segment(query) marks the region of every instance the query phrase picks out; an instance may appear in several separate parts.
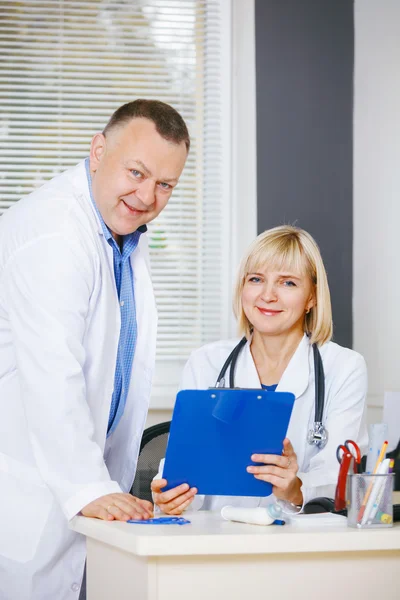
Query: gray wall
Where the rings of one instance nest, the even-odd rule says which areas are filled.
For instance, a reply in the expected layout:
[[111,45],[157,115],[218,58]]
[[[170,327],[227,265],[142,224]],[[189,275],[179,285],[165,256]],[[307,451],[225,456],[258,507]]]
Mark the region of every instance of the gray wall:
[[327,270],[332,298],[335,341],[346,346],[352,346],[352,241],[353,237],[352,176],[353,171],[352,152],[354,33],[353,2],[349,0],[256,0],[256,56],[258,232],[285,223],[293,223],[309,231],[315,238],[320,246]]

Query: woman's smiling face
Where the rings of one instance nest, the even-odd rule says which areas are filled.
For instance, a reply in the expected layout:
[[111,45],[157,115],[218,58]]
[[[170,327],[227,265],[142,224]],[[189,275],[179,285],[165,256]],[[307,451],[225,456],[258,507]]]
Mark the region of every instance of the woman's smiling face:
[[255,272],[251,272],[246,275],[241,297],[243,310],[248,320],[256,331],[264,335],[281,335],[296,330],[303,331],[305,314],[314,304],[314,286],[309,276],[305,274],[292,269],[276,270],[265,268],[260,268]]

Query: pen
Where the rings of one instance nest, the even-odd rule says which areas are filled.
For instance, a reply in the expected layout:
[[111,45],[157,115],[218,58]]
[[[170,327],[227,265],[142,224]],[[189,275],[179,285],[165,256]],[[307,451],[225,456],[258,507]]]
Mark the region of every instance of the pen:
[[181,517],[161,517],[159,518],[153,518],[145,520],[139,520],[131,519],[127,521],[127,523],[145,525],[172,525],[170,524],[182,525],[190,523],[190,521],[185,519]]
[[[373,486],[373,481],[371,481],[370,485],[369,485],[358,514],[357,521],[360,525],[361,524],[369,497],[371,493]],[[388,444],[388,441],[385,441],[382,446],[380,452],[379,456],[374,467],[373,474],[376,474],[383,459],[385,455]]]

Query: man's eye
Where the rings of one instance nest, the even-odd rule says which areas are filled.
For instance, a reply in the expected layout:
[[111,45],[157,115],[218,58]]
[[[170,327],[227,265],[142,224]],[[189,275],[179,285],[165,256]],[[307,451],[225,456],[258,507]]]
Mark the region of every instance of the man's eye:
[[143,177],[142,176],[141,172],[138,171],[134,169],[132,169],[131,172],[135,177],[139,178]]
[[167,183],[163,182],[160,182],[159,185],[165,190],[169,190],[171,187],[171,185]]

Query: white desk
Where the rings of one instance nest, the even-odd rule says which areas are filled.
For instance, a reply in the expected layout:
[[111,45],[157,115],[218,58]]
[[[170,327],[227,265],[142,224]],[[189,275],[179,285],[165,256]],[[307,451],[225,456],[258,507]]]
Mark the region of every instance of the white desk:
[[354,600],[400,600],[398,575],[400,564],[400,526],[378,530],[355,530],[345,526],[303,529],[289,525],[264,527],[222,521],[219,513],[202,512],[187,516],[192,524],[180,526],[136,525],[76,517],[70,525],[73,529],[87,536],[87,600],[253,600],[336,600],[350,597]]

